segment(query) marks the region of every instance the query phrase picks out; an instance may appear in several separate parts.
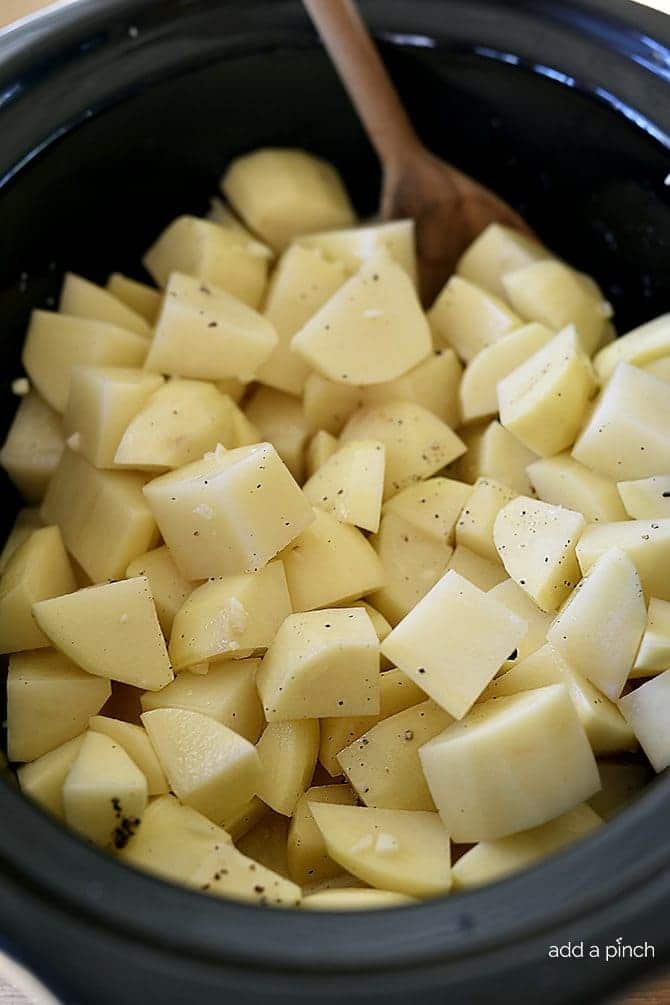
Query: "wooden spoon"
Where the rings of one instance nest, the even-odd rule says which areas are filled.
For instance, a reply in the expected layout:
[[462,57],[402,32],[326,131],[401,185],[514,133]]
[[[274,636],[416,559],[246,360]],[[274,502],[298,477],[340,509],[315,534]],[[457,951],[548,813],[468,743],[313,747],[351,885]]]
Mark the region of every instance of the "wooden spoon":
[[523,220],[510,206],[488,189],[431,153],[420,141],[381,60],[379,53],[352,0],[304,0],[305,5],[338,72],[381,162],[383,174],[380,214],[382,219],[411,218],[415,219],[422,297],[429,305],[453,271],[460,254],[489,223],[500,222],[530,236],[534,236]]

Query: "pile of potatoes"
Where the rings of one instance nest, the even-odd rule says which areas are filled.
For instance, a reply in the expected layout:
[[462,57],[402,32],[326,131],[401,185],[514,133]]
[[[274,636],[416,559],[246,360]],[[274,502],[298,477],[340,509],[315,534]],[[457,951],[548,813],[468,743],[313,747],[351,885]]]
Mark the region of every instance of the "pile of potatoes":
[[22,397],[0,459],[25,501],[0,557],[0,651],[9,654],[7,749],[24,793],[90,841],[134,866],[212,894],[305,908],[374,908],[440,895],[504,877],[600,826],[670,760],[670,316],[661,317],[615,340],[610,307],[595,282],[527,238],[494,224],[476,239],[427,313],[418,301],[413,221],[359,225],[335,169],[302,151],[267,149],[234,160],[206,219],[183,215],[169,224],[143,258],[154,286],[114,273],[103,288],[75,274],[65,275],[58,311],[33,310],[14,391]]

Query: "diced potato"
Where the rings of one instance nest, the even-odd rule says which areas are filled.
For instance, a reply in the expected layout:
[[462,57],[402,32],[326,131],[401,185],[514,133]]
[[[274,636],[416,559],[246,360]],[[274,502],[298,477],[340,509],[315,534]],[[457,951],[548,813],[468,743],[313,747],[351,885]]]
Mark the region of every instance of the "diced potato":
[[670,470],[670,397],[666,383],[641,370],[621,362],[597,402],[596,406],[573,448],[573,457],[593,470],[615,481],[641,479]]
[[64,445],[63,427],[60,416],[34,391],[22,398],[0,452],[0,464],[5,470],[25,501],[32,504],[40,502],[63,453]]
[[453,349],[447,347],[437,349],[423,361],[400,377],[393,380],[360,388],[361,399],[359,403],[372,406],[400,400],[414,401],[451,427],[459,426],[461,420],[458,390],[463,369]]
[[14,655],[10,659],[7,681],[7,752],[11,761],[32,761],[82,733],[87,727],[89,718],[100,710],[111,694],[110,683],[85,673],[62,655],[52,650],[38,650]]
[[312,429],[322,429],[333,435],[339,435],[346,421],[356,409],[363,404],[363,388],[333,382],[316,373],[310,373],[306,379],[303,394],[303,409],[305,420]]
[[235,842],[255,828],[260,821],[271,811],[269,807],[256,796],[254,796],[238,811],[229,818],[226,823],[227,832]]
[[510,670],[492,682],[481,697],[485,700],[503,697],[555,684],[565,685],[593,750],[598,756],[636,749],[636,743],[634,735],[614,703],[608,700],[588,679],[572,668],[552,646],[548,644],[543,646]]
[[526,623],[489,595],[484,593],[453,571],[449,571],[431,590],[382,643],[382,652],[438,704],[456,718],[463,717],[512,652],[516,649],[527,630]]
[[650,676],[670,667],[670,602],[653,597],[649,601],[647,620],[641,643],[630,675],[632,678]]
[[343,784],[310,787],[299,799],[290,824],[287,849],[289,874],[292,880],[302,886],[324,881],[340,874],[340,866],[329,857],[325,842],[309,807],[309,802],[356,806],[356,795],[349,785]]
[[96,715],[89,718],[89,730],[107,736],[118,744],[128,755],[146,778],[148,796],[161,795],[168,792],[167,780],[145,729],[141,726],[103,715]]
[[211,854],[203,860],[192,877],[193,885],[202,891],[214,895],[251,902],[259,905],[282,906],[299,906],[301,899],[301,889],[288,879],[242,854],[231,845],[221,845],[219,849]]
[[0,652],[5,653],[39,648],[49,646],[49,641],[40,629],[33,616],[32,605],[36,602],[76,590],[77,586],[58,526],[51,526],[37,529],[15,550],[0,579]]
[[486,425],[474,425],[459,431],[467,451],[450,470],[451,475],[466,482],[473,483],[480,477],[488,477],[502,482],[519,493],[530,494],[531,487],[526,468],[537,459],[537,455],[525,446],[496,420]]
[[547,633],[547,639],[572,667],[590,680],[605,694],[612,699],[619,698],[631,670],[647,621],[646,607],[639,576],[633,563],[626,553],[614,547],[602,555],[594,564],[587,575],[577,586]]
[[472,359],[464,372],[459,391],[461,410],[463,421],[467,422],[495,415],[498,411],[497,384],[510,374],[544,346],[554,337],[554,332],[543,325],[532,323],[511,331],[498,341],[484,347]]
[[62,797],[63,784],[85,738],[83,733],[49,751],[30,763],[20,765],[17,771],[17,775],[21,791],[35,802],[45,811],[58,820],[64,821],[64,811]]
[[173,273],[182,273],[204,284],[213,284],[254,309],[259,305],[266,287],[268,260],[272,253],[261,244],[230,228],[225,229],[207,220],[189,216],[181,216],[174,220],[161,234],[144,256],[143,265],[160,287],[166,288]]
[[496,839],[541,825],[573,808],[591,797],[600,787],[598,768],[587,738],[565,686],[554,685],[478,704],[466,719],[455,723],[421,749],[420,754],[426,780],[446,828],[455,842],[475,842]]
[[614,484],[610,480],[599,475],[572,458],[568,452],[549,458],[540,459],[528,465],[527,472],[535,492],[542,501],[580,512],[588,522],[599,523],[626,519],[626,514]]
[[489,595],[502,604],[524,621],[527,626],[527,633],[518,644],[515,660],[509,662],[508,669],[534,652],[544,645],[548,630],[553,620],[553,615],[542,611],[517,583],[511,579],[507,579],[487,591]]
[[374,592],[384,585],[385,575],[380,560],[370,544],[357,528],[340,522],[325,511],[314,510],[314,522],[281,553],[293,609],[297,612],[335,606],[341,602],[355,600]]
[[41,516],[45,521],[59,526],[67,548],[94,583],[122,577],[131,561],[154,546],[158,538],[156,524],[142,493],[145,476],[131,472],[100,471],[89,464],[83,457],[66,449],[48,489],[41,510]]
[[670,355],[670,314],[664,314],[644,324],[621,336],[599,351],[594,359],[594,366],[598,377],[604,384],[612,375],[621,360],[640,368]]
[[459,514],[471,491],[471,485],[439,476],[408,487],[395,495],[384,504],[384,514],[393,513],[425,532],[429,536],[440,542],[452,543],[454,527]]
[[599,769],[602,785],[602,789],[589,800],[589,805],[603,820],[608,821],[641,794],[642,789],[650,781],[651,771],[647,763],[629,762],[617,762],[609,760],[599,761]]
[[192,580],[257,571],[298,536],[313,521],[313,511],[271,443],[263,443],[229,451],[217,450],[201,460],[154,479],[145,486],[144,492],[165,541],[182,575]]
[[138,577],[86,588],[70,594],[34,603],[33,612],[38,624],[54,645],[77,664],[93,675],[119,681],[150,690],[159,690],[172,680],[173,676],[147,578]]
[[257,676],[257,687],[268,722],[332,716],[373,715],[379,711],[379,641],[368,615],[359,608],[337,608],[289,615],[279,629],[264,658]]
[[585,521],[581,514],[524,496],[518,496],[500,510],[494,525],[494,541],[503,564],[508,573],[529,595],[543,611],[553,611],[559,608],[581,577],[576,555],[576,546],[585,527]]
[[504,567],[499,563],[493,563],[466,548],[456,546],[447,567],[447,571],[454,571],[481,590],[487,592],[497,585],[503,582],[508,578]]
[[415,284],[417,280],[417,271],[415,241],[415,225],[413,219],[404,219],[339,230],[332,230],[300,235],[295,239],[300,246],[319,250],[327,259],[342,263],[350,273],[358,271],[362,262],[374,255],[380,248],[384,248],[395,261],[403,267]]
[[365,530],[376,532],[379,527],[384,480],[385,448],[381,442],[373,440],[347,442],[335,452],[303,486],[304,493],[312,505],[331,513],[341,522],[350,523]]
[[506,291],[501,278],[508,273],[537,261],[548,259],[552,257],[550,252],[536,241],[520,233],[514,229],[497,223],[492,223],[470,244],[457,263],[456,271],[458,275],[502,298],[506,298]]
[[130,563],[125,573],[127,579],[145,576],[148,580],[160,625],[164,635],[169,637],[175,616],[193,590],[194,584],[184,579],[180,574],[172,559],[169,549],[164,546],[145,553]]
[[157,708],[181,708],[198,712],[222,723],[254,744],[259,739],[264,725],[263,711],[256,687],[256,673],[261,660],[245,659],[237,661],[211,664],[208,673],[203,676],[187,671],[180,673],[174,681],[158,692],[145,692],[141,697],[142,712]]
[[342,262],[325,259],[319,250],[295,244],[288,248],[279,260],[268,290],[263,312],[277,333],[279,341],[269,358],[262,364],[257,373],[258,380],[281,391],[297,395],[301,394],[309,371],[308,364],[291,347],[291,339],[346,281],[347,273]]
[[522,326],[523,322],[503,300],[457,275],[453,275],[442,290],[430,310],[428,316],[431,327],[441,342],[453,348],[462,360],[468,363],[482,350],[504,338],[511,332]]
[[670,733],[667,728],[668,717],[670,713],[670,670],[666,670],[619,700],[619,707],[624,717],[634,732],[655,771],[660,772],[670,764]]
[[302,482],[304,473],[305,449],[312,430],[304,415],[300,399],[269,387],[260,386],[254,393],[245,407],[246,417],[260,433],[260,439],[272,443],[282,460],[296,480]]
[[175,616],[170,641],[170,657],[174,668],[181,670],[214,658],[238,659],[250,656],[269,647],[281,623],[291,612],[291,602],[282,561],[273,561],[257,572],[214,579],[201,585],[192,592]]
[[244,235],[248,238],[253,240],[253,236],[226,203],[219,196],[215,196],[210,199],[210,207],[208,212],[206,218],[211,221],[222,227],[234,230],[236,232]]
[[454,887],[459,890],[469,889],[504,878],[560,850],[592,832],[602,824],[602,820],[588,804],[584,803],[555,819],[536,828],[493,841],[482,841],[465,853],[454,866],[452,871]]
[[256,748],[262,767],[262,773],[257,788],[259,798],[277,812],[285,816],[292,816],[298,801],[309,785],[313,775],[319,748],[319,722],[313,718],[298,721],[274,722],[267,725],[257,744]]
[[356,275],[349,279],[304,325],[292,338],[291,347],[310,367],[325,377],[338,383],[357,385],[376,384],[396,379],[416,366],[432,352],[432,340],[428,323],[422,311],[414,285],[404,269],[393,260],[384,249],[362,264]]
[[147,321],[152,327],[155,322],[160,310],[162,296],[161,292],[145,284],[117,272],[110,275],[106,285],[108,292],[121,301]]
[[611,517],[608,519],[625,519],[626,512],[632,519],[652,519],[656,517],[670,517],[670,475],[658,475],[642,479],[630,481],[622,481],[617,484],[618,493],[625,508],[625,513],[620,517]]
[[24,346],[22,360],[29,377],[46,402],[59,413],[64,412],[67,404],[72,366],[78,365],[138,367],[142,365],[147,354],[148,340],[144,337],[107,323],[36,309],[32,314]]
[[67,271],[65,275],[59,303],[59,313],[81,318],[105,322],[146,337],[150,336],[150,327],[145,318],[134,310],[108,290],[104,289],[76,274]]
[[349,199],[336,169],[325,161],[299,149],[264,148],[237,158],[231,163],[221,181],[221,189],[235,210],[247,224],[276,250],[281,251],[297,236],[324,229],[351,226],[354,222],[354,214]]
[[388,498],[412,483],[429,477],[465,452],[465,445],[455,433],[435,416],[416,403],[399,401],[383,405],[359,409],[347,422],[341,434],[342,442],[371,439],[384,443],[386,454],[384,499]]
[[237,850],[255,862],[289,880],[287,843],[288,839],[289,821],[286,817],[269,810],[254,827],[236,841]]
[[122,848],[137,830],[147,804],[147,781],[138,767],[122,747],[108,736],[94,732],[87,732],[65,781],[63,789],[63,807],[67,824],[86,838],[102,847]]
[[114,466],[116,452],[128,426],[153,394],[163,383],[163,377],[137,369],[109,367],[74,366],[72,370],[68,401],[64,417],[64,433],[70,446],[97,468],[110,468]]
[[539,322],[557,331],[566,325],[573,324],[577,330],[582,349],[590,355],[599,345],[605,321],[611,316],[612,310],[600,290],[592,280],[588,282],[571,268],[558,260],[546,260],[535,262],[507,273],[501,278],[508,298],[514,309],[524,320]]
[[379,722],[349,746],[341,750],[337,758],[348,780],[356,791],[362,802],[369,806],[392,809],[434,810],[435,806],[425,780],[419,757],[419,748],[443,731],[454,721],[451,716],[429,699],[413,705]]
[[572,326],[556,336],[498,384],[498,396],[501,424],[527,447],[543,457],[551,456],[570,446],[579,433],[590,396],[594,388],[594,380],[590,361],[580,347],[576,330]]
[[395,892],[370,888],[343,888],[321,890],[307,895],[300,905],[303,909],[319,911],[335,911],[339,910],[352,911],[361,910],[365,911],[386,909],[394,907],[410,906],[417,903],[417,899]]
[[251,380],[259,368],[269,357],[278,343],[277,334],[268,320],[241,300],[232,295],[222,286],[206,285],[192,276],[175,272],[170,274],[163,303],[145,365],[151,371],[190,378],[217,380],[232,377],[244,381]]
[[16,518],[2,549],[0,556],[0,574],[4,571],[13,555],[25,540],[31,536],[34,530],[42,527],[43,523],[40,517],[39,510],[35,508],[23,508],[18,511]]
[[648,521],[621,521],[605,524],[589,526],[580,538],[577,548],[577,557],[583,574],[587,573],[602,554],[612,548],[619,548],[625,552],[635,565],[647,598],[654,596],[670,602],[670,580],[667,573],[670,561],[670,519]]
[[479,478],[464,504],[455,525],[455,534],[456,544],[466,548],[493,562],[499,562],[500,560],[493,538],[493,529],[496,518],[501,508],[516,497],[516,493],[505,485],[488,478]]
[[220,722],[192,710],[173,708],[158,708],[143,713],[142,720],[173,792],[185,804],[197,810],[215,823],[223,825],[248,802],[260,786],[262,772],[257,750],[250,742]]
[[325,430],[319,430],[312,437],[307,445],[305,456],[305,468],[307,477],[311,478],[319,469],[338,449],[338,441],[333,435]]

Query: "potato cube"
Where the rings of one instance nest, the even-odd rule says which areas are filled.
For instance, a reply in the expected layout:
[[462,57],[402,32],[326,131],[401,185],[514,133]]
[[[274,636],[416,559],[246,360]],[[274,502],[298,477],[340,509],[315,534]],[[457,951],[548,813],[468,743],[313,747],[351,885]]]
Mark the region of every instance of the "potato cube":
[[258,439],[272,443],[280,457],[298,483],[303,480],[306,445],[312,430],[304,415],[300,399],[269,387],[260,386],[253,394],[247,403],[244,412],[246,418],[259,433]]
[[90,716],[97,713],[111,695],[110,681],[104,681],[85,673],[59,653],[45,649],[13,655],[10,659],[7,681],[7,753],[11,761],[32,761],[78,735],[86,729]]
[[442,290],[430,310],[428,316],[431,327],[441,343],[452,347],[463,361],[469,363],[482,350],[504,338],[511,332],[522,326],[523,322],[500,298],[475,285],[458,275],[453,275]]
[[287,854],[287,848],[289,821],[286,817],[269,810],[257,824],[244,835],[236,841],[237,850],[258,864],[289,880]]
[[254,796],[238,811],[226,822],[227,832],[234,842],[243,837],[258,825],[259,822],[267,815],[272,812],[269,807],[256,796]]
[[492,479],[479,478],[464,504],[455,525],[455,538],[457,544],[470,550],[493,562],[500,562],[493,538],[493,527],[500,509],[515,497],[516,493],[505,485]]
[[59,303],[59,312],[70,316],[105,322],[146,337],[150,336],[150,327],[145,318],[143,317],[108,290],[104,289],[76,274],[69,272],[65,275]]
[[110,274],[106,286],[107,291],[142,317],[153,327],[159,313],[162,299],[162,293],[152,287],[117,272]]
[[394,401],[403,400],[413,401],[429,411],[446,424],[453,427],[460,425],[461,418],[458,391],[463,369],[453,349],[446,347],[435,350],[424,360],[401,376],[393,380],[360,388],[362,405],[379,405]]
[[385,448],[381,442],[373,440],[347,442],[336,451],[304,485],[303,490],[307,498],[312,505],[333,514],[340,522],[349,523],[375,533],[379,527],[384,480]]
[[612,481],[599,475],[577,461],[568,453],[562,453],[550,458],[540,459],[528,465],[527,472],[535,493],[542,501],[580,512],[588,522],[599,523],[626,519],[626,512],[623,507],[615,486]]
[[647,620],[641,643],[630,676],[635,678],[653,675],[670,667],[670,602],[653,597],[649,601]]
[[274,722],[267,725],[256,747],[262,766],[261,778],[257,788],[259,798],[277,812],[285,816],[292,816],[299,798],[308,787],[313,775],[319,748],[319,722],[313,718],[295,721]]
[[64,782],[84,740],[84,733],[49,751],[30,763],[20,765],[16,771],[21,791],[35,802],[45,811],[57,819],[64,822],[64,812],[62,794]]
[[456,546],[448,564],[447,570],[453,570],[466,579],[481,590],[487,592],[497,585],[503,582],[508,578],[504,567],[499,563],[494,563],[461,546]]
[[51,644],[32,617],[32,603],[76,590],[77,584],[58,527],[52,526],[35,530],[14,553],[0,579],[0,652],[4,653],[45,647]]
[[109,367],[74,366],[72,370],[69,396],[64,418],[64,433],[70,446],[97,468],[113,468],[118,447],[128,426],[150,397],[163,383],[163,377],[136,369]]
[[40,627],[56,647],[89,673],[151,690],[159,690],[172,680],[173,676],[147,578],[138,577],[86,588],[70,594],[33,604],[33,612]]
[[374,715],[379,711],[379,642],[368,615],[359,608],[340,608],[289,615],[279,629],[264,658],[257,676],[257,686],[268,722],[329,716]]
[[172,790],[183,803],[197,810],[215,823],[223,825],[257,792],[261,778],[261,767],[256,749],[250,742],[220,722],[192,710],[173,708],[158,708],[142,714],[142,722],[147,731]]
[[519,493],[530,494],[531,487],[527,472],[527,466],[537,459],[537,455],[522,443],[496,420],[486,424],[478,424],[462,429],[460,434],[467,451],[450,469],[451,476],[473,484],[480,477],[488,477],[502,482]]
[[622,762],[604,760],[599,762],[599,770],[603,789],[589,800],[588,804],[603,820],[608,821],[639,796],[652,777],[652,774],[647,762],[643,763],[626,761]]
[[304,325],[292,338],[291,347],[313,370],[338,383],[357,385],[376,384],[398,378],[428,357],[433,348],[430,330],[412,282],[403,268],[391,259],[386,251],[381,251],[362,264],[360,270],[341,287]]
[[544,645],[548,630],[553,620],[553,615],[542,611],[517,583],[511,579],[507,579],[487,591],[492,598],[501,603],[513,613],[527,623],[527,633],[517,646],[515,659],[508,661],[506,665],[508,669],[527,657]]
[[670,580],[667,573],[670,561],[670,519],[623,521],[589,526],[582,535],[577,546],[577,558],[583,574],[587,573],[602,554],[612,548],[619,548],[625,552],[635,565],[647,598],[654,596],[670,602]]
[[312,801],[309,807],[324,840],[329,855],[349,872],[376,887],[422,897],[439,896],[451,888],[451,861],[449,836],[437,814],[418,811],[377,809],[329,804]]
[[594,564],[587,575],[577,586],[547,633],[547,639],[572,667],[590,680],[605,694],[612,699],[619,697],[630,672],[646,625],[646,607],[639,576],[635,567],[626,553],[614,547],[602,555]]
[[148,579],[161,629],[167,638],[170,634],[175,615],[196,586],[182,577],[173,561],[168,548],[164,546],[145,553],[130,563],[124,575],[128,579],[144,576]]
[[578,435],[594,384],[591,366],[587,355],[580,349],[575,329],[571,327],[560,333],[498,384],[498,397],[501,423],[527,447],[542,456],[551,456],[570,446]]
[[357,528],[340,522],[331,515],[321,510],[314,510],[314,522],[281,553],[293,609],[297,612],[332,606],[345,601],[356,600],[379,589],[385,583],[385,574],[379,558],[367,540]]
[[597,402],[596,406],[573,448],[573,457],[593,470],[615,481],[641,479],[670,470],[670,397],[666,383],[641,370],[621,362]]
[[31,392],[21,400],[0,453],[0,464],[5,470],[25,501],[32,504],[40,502],[63,453],[64,446],[63,425],[60,417],[36,392]]
[[459,514],[471,491],[471,485],[444,477],[438,476],[410,486],[395,495],[384,504],[383,515],[392,513],[404,519],[415,527],[420,529],[435,540],[444,543],[453,543],[454,527]]
[[44,527],[40,517],[39,510],[35,508],[22,508],[18,512],[11,530],[4,543],[0,557],[0,574],[4,571],[15,552],[32,534],[34,530]]
[[263,312],[276,331],[279,341],[271,355],[257,372],[258,380],[281,391],[298,395],[302,392],[309,368],[305,361],[291,349],[291,339],[346,281],[347,273],[342,262],[329,260],[318,250],[295,244],[288,248],[279,260],[268,290]]
[[192,876],[192,883],[197,889],[210,894],[264,905],[294,907],[301,903],[301,889],[287,878],[244,855],[233,846],[225,844],[205,858]]
[[253,235],[245,226],[225,202],[217,196],[210,198],[210,207],[206,217],[209,220],[226,229],[231,229],[237,233],[245,235],[248,239],[253,239]]
[[161,234],[145,255],[143,261],[144,266],[159,286],[166,288],[173,273],[180,273],[193,278],[204,284],[213,284],[250,307],[256,308],[261,301],[266,286],[268,261],[272,253],[261,244],[234,230],[221,228],[210,221],[190,216],[181,216],[174,220]]
[[642,367],[670,356],[670,314],[665,314],[638,327],[616,339],[599,351],[594,359],[594,366],[598,377],[603,384],[612,376],[619,362],[624,361],[636,367]]
[[[652,519],[656,517],[670,517],[670,475],[656,475],[648,478],[629,481],[621,481],[617,483],[618,493],[628,516],[634,519]],[[609,517],[610,520],[619,519],[625,519],[625,515],[618,517]]]
[[354,222],[354,213],[345,189],[335,168],[325,161],[299,149],[263,148],[237,158],[231,163],[221,181],[221,189],[235,210],[247,224],[276,250],[281,251],[297,236],[320,230],[351,226]]
[[157,544],[158,534],[155,521],[142,493],[145,476],[130,472],[100,471],[89,464],[84,458],[70,450],[66,450],[48,488],[41,510],[42,519],[59,526],[67,548],[94,583],[122,577],[131,561]]
[[160,315],[157,321],[145,365],[148,371],[204,380],[217,380],[232,377],[245,381],[251,380],[263,362],[268,359],[278,342],[275,330],[267,319],[223,288],[175,271],[170,274]]
[[175,616],[170,641],[170,657],[173,665],[178,671],[214,658],[241,659],[268,648],[284,619],[291,613],[291,603],[284,568],[280,560],[271,562],[258,572],[217,578],[203,584],[192,592]]
[[302,909],[318,911],[360,911],[381,910],[393,907],[409,906],[418,903],[418,900],[396,892],[363,887],[344,887],[346,888],[321,889],[306,895],[300,905]]
[[565,686],[555,685],[478,704],[466,719],[455,723],[421,748],[420,757],[429,788],[445,826],[455,842],[476,842],[496,839],[543,824],[590,798],[600,787],[598,768],[587,738]]
[[317,471],[338,449],[338,441],[333,435],[324,430],[319,430],[312,436],[307,445],[305,456],[305,467],[307,478],[311,478]]
[[154,479],[145,486],[144,493],[165,541],[182,575],[191,580],[257,571],[294,539],[313,521],[312,509],[272,445],[263,443],[230,451],[218,450],[204,458]]
[[103,715],[96,715],[89,718],[89,730],[107,736],[118,744],[128,755],[146,778],[148,796],[160,795],[168,792],[167,780],[145,729],[141,726]]
[[289,827],[287,851],[289,875],[299,885],[315,884],[337,876],[341,873],[341,868],[328,854],[325,842],[309,807],[309,802],[355,806],[357,797],[350,786],[345,784],[311,786],[299,799]]
[[417,273],[414,219],[404,219],[338,230],[331,230],[301,235],[296,238],[296,243],[306,248],[318,250],[326,259],[343,264],[349,273],[357,272],[362,262],[371,257],[383,247],[393,259],[402,266],[416,285]]
[[579,513],[520,495],[501,509],[494,524],[494,541],[503,564],[508,573],[529,595],[543,611],[553,611],[558,609],[581,577],[576,554],[576,546],[585,527],[585,520]]
[[306,422],[311,428],[322,429],[333,435],[339,435],[346,421],[356,409],[363,404],[363,388],[355,386],[336,383],[323,377],[317,373],[310,373],[306,378],[303,394],[303,410]]
[[222,723],[255,744],[262,733],[264,722],[263,712],[256,688],[256,673],[261,660],[246,659],[233,662],[213,663],[206,675],[202,676],[186,671],[179,674],[174,681],[158,692],[145,692],[141,697],[142,712],[157,708],[181,708],[198,712]]
[[668,718],[670,714],[670,670],[666,670],[619,700],[619,707],[624,717],[634,732],[652,766],[656,772],[660,772],[670,764],[670,732],[667,728]]
[[72,367],[78,365],[140,367],[147,356],[148,340],[144,337],[107,323],[35,309],[32,314],[23,350],[23,364],[31,380],[46,402],[58,412],[63,413],[67,405]]
[[457,263],[456,272],[465,279],[504,299],[508,296],[501,278],[510,272],[535,262],[551,258],[551,253],[536,241],[510,227],[497,223],[491,223],[482,232],[467,248]]

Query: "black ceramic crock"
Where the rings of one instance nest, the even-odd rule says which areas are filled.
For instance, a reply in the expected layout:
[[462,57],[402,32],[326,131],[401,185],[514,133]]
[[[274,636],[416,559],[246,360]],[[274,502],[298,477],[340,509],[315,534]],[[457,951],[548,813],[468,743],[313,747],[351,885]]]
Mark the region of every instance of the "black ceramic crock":
[[[670,959],[670,781],[661,777],[635,805],[590,839],[536,868],[483,890],[409,908],[374,913],[322,915],[258,908],[211,899],[134,872],[81,843],[15,793],[9,774],[0,784],[0,934],[6,944],[68,1002],[111,1005],[153,1002],[207,1005],[233,997],[236,1005],[354,1002],[562,1003],[595,1001],[652,966],[651,959],[590,959],[589,946],[653,944],[656,966]],[[64,268],[101,280],[115,268],[137,274],[139,256],[164,224],[181,212],[202,212],[229,158],[259,145],[301,145],[336,162],[364,214],[374,208],[379,178],[374,157],[298,2],[287,0],[85,0],[59,6],[0,35],[0,419],[6,425],[14,406],[8,385],[19,372],[20,345],[30,307],[53,304]],[[431,147],[500,192],[523,212],[546,242],[603,283],[623,330],[669,308],[670,248],[670,20],[623,0],[363,0],[363,8],[419,129]],[[584,942],[584,959],[553,960],[550,947]],[[9,527],[17,500],[3,483],[1,531]]]

